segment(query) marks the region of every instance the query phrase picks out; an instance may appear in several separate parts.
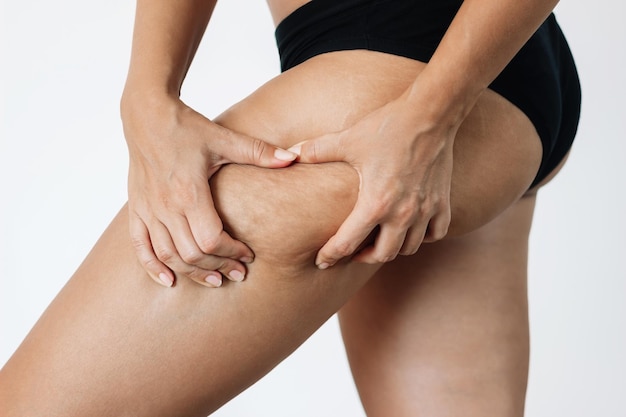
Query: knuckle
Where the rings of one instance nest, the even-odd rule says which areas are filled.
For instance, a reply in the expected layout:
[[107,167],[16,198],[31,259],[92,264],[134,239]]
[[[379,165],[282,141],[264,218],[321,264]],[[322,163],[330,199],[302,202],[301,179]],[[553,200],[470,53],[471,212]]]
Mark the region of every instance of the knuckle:
[[418,192],[416,200],[417,204],[416,205],[416,209],[420,214],[428,210],[432,204],[432,196],[428,195],[424,195],[423,196],[421,192]]
[[392,189],[388,189],[379,193],[379,196],[373,205],[372,203],[373,210],[372,211],[373,215],[379,219],[389,216],[391,214],[395,215],[411,209],[412,205],[411,201],[406,201],[399,197],[397,190]]
[[431,206],[433,210],[435,210],[439,212],[445,210],[449,205],[449,198],[450,197],[445,194],[433,194],[432,196],[431,194],[429,201]]
[[[189,184],[178,183],[173,186],[173,193],[166,196],[162,196],[161,200],[165,207],[169,209],[180,209],[183,207],[187,207],[194,206],[198,199],[198,194],[197,190],[193,185]],[[171,197],[175,195],[175,199]]]
[[414,203],[409,201],[410,202],[404,202],[399,205],[396,210],[395,216],[401,226],[407,227],[411,225],[414,220],[416,215],[417,209]]
[[181,258],[185,263],[190,264],[195,264],[201,261],[204,254],[199,251],[195,250],[190,250],[184,253],[181,253]]
[[267,148],[267,144],[263,141],[257,138],[253,138],[251,144],[250,150],[251,154],[250,157],[252,161],[261,162],[264,154]]
[[397,255],[398,254],[380,254],[375,256],[374,255],[375,260],[379,263],[386,263],[391,261],[395,259]]
[[157,258],[158,259],[164,263],[166,263],[170,262],[174,260],[175,256],[174,252],[170,249],[165,247],[158,247],[156,248],[155,249],[155,254]]
[[374,203],[370,205],[370,209],[365,214],[363,217],[367,224],[371,225],[378,224],[381,219],[385,218],[388,213],[390,202],[386,201],[383,196],[383,198]]
[[216,251],[219,245],[220,237],[221,232],[217,234],[211,235],[204,238],[199,242],[199,246],[202,252],[206,254],[210,254]]
[[434,242],[441,240],[447,235],[447,227],[431,227],[429,226],[427,230],[425,235],[424,240],[431,243]]
[[184,275],[193,280],[199,282],[203,284],[205,284],[205,283],[204,279],[207,273],[207,272],[200,268],[196,267],[191,267],[184,272]]
[[436,240],[440,240],[444,238],[447,234],[448,230],[448,227],[443,227],[439,229],[437,229],[435,230],[432,237]]
[[351,243],[348,241],[340,241],[335,243],[334,248],[334,253],[340,257],[345,257],[351,255],[353,251]]
[[419,205],[416,209],[415,214],[415,218],[424,221],[422,220],[427,220],[431,218],[434,210],[431,201],[425,201],[425,202]]
[[157,271],[161,269],[161,264],[154,253],[153,254],[152,247],[142,238],[135,238],[131,237],[131,241],[135,251],[138,260],[145,270],[150,271]]
[[321,151],[320,148],[321,144],[317,141],[314,141],[309,144],[305,144],[303,148],[306,147],[308,148],[309,152],[308,152],[310,160],[313,162],[316,162],[320,160]]
[[388,191],[382,193],[376,205],[376,210],[380,212],[385,213],[394,205],[396,198],[395,193]]
[[131,235],[130,240],[131,238],[131,243],[135,250],[139,252],[143,252],[148,246],[147,242],[146,242],[145,238],[139,235]]
[[391,256],[378,254],[370,254],[370,255],[362,259],[362,263],[363,262],[367,264],[383,264],[392,260],[396,257],[395,256]]
[[161,266],[158,260],[154,258],[143,258],[145,259],[140,259],[140,261],[145,270],[150,271],[159,271]]
[[232,261],[228,258],[213,256],[206,257],[209,262],[204,262],[201,266],[201,271],[203,270],[206,275],[206,271],[224,271],[231,272],[228,268],[229,262]]

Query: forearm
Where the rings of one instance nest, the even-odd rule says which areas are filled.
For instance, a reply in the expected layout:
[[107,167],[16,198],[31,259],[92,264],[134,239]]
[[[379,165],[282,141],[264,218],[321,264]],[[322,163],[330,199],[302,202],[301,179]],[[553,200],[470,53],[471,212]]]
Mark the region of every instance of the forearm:
[[138,93],[146,93],[178,97],[182,83],[209,21],[217,0],[189,0],[181,1],[159,0],[137,0],[137,5],[129,72],[122,102]]
[[216,0],[186,0],[182,1],[160,0],[137,0],[130,64],[126,82],[120,105],[120,109],[126,138],[132,150],[137,143],[147,144],[151,149],[157,138],[162,138],[162,132],[176,130],[176,124],[180,118],[181,104],[178,100],[182,84],[215,7]]
[[429,63],[407,92],[407,96],[423,111],[429,112],[432,120],[457,128],[467,115],[480,95],[497,76],[547,17],[559,0],[532,0],[520,2],[513,0],[465,0]]

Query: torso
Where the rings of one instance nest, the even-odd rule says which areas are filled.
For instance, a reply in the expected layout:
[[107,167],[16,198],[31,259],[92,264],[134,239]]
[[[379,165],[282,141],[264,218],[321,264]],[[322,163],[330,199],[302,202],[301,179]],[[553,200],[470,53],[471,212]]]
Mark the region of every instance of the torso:
[[268,5],[275,25],[276,25],[295,10],[305,4],[311,0],[267,0]]

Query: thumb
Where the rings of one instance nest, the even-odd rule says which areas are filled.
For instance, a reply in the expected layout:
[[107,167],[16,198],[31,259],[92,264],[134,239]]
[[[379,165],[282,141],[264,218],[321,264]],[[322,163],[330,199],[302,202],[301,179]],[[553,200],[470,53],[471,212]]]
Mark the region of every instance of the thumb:
[[289,165],[297,158],[297,154],[288,151],[270,144],[260,139],[247,136],[248,135],[237,134],[233,132],[234,134],[230,136],[230,142],[227,146],[228,152],[223,156],[231,162],[241,164],[245,164],[268,168],[276,168],[285,167]]
[[304,163],[316,163],[342,161],[346,158],[345,157],[342,146],[340,146],[339,133],[330,133],[313,139],[301,142],[289,148],[288,151],[292,152],[298,155],[298,161]]

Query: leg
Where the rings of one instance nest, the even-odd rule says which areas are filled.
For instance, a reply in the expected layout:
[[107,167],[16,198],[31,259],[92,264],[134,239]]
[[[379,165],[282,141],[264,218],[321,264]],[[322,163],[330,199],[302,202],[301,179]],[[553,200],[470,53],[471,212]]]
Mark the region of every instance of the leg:
[[[2,371],[0,378],[4,415],[70,416],[74,415],[187,416],[208,414],[267,372],[301,343],[346,301],[374,270],[370,266],[345,264],[333,271],[317,271],[313,263],[315,251],[345,217],[347,209],[337,210],[340,201],[354,199],[353,187],[356,177],[342,164],[321,167],[299,167],[290,171],[276,171],[262,177],[256,168],[234,166],[223,171],[215,181],[217,202],[225,221],[233,226],[233,232],[254,247],[258,258],[250,267],[248,279],[242,284],[227,283],[215,292],[181,278],[174,289],[165,289],[151,283],[136,262],[128,239],[126,211],[122,210],[68,284],[49,308],[20,348]],[[300,194],[296,184],[312,180],[324,187]],[[290,215],[267,221],[278,206]],[[268,189],[283,189],[270,200],[259,196]],[[320,181],[319,176],[333,181]]]
[[[228,166],[212,182],[216,202],[225,222],[235,236],[248,243],[257,256],[245,282],[209,291],[181,278],[175,289],[161,288],[149,280],[138,265],[128,239],[124,209],[115,220],[0,374],[0,400],[7,415],[75,415],[190,416],[207,414],[255,381],[293,350],[367,281],[377,268],[345,262],[325,272],[313,268],[314,253],[337,228],[354,203],[358,186],[356,174],[344,164],[328,164],[271,171],[242,166]],[[398,95],[424,66],[402,58],[364,51],[348,51],[317,56],[271,82],[219,118],[225,126],[287,146],[314,135],[338,129]],[[539,143],[526,119],[503,100],[488,94],[478,103],[472,119],[478,123],[466,123],[457,137],[453,178],[453,229],[457,234],[477,228],[515,202],[532,180],[540,158]],[[389,68],[395,68],[394,77],[389,77]]]
[[523,415],[528,365],[528,330],[526,286],[527,242],[535,196],[523,198],[493,221],[479,229],[464,236],[424,246],[414,257],[401,259],[380,269],[375,276],[340,312],[340,323],[355,380],[368,416],[486,416],[519,417]]

